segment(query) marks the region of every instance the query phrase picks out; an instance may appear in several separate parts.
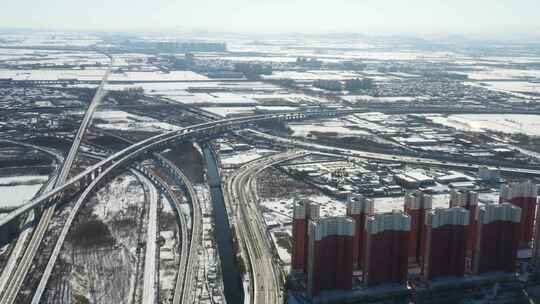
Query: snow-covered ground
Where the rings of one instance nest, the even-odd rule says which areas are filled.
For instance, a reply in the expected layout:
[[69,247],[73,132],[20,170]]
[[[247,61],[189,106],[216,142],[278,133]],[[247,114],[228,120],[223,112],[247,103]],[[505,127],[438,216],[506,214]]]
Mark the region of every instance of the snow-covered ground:
[[209,79],[205,76],[191,71],[171,71],[166,73],[159,71],[149,71],[151,72],[143,71],[129,71],[131,72],[117,73],[112,73],[109,78],[109,82],[122,81],[131,81],[135,82],[140,81],[202,81]]
[[225,117],[228,115],[251,114],[253,114],[255,107],[203,107],[202,109],[215,114]]
[[153,304],[158,290],[156,290],[156,272],[157,268],[156,257],[158,250],[157,246],[158,226],[158,212],[159,198],[158,191],[154,185],[146,178],[139,177],[144,184],[148,195],[147,199],[148,209],[147,215],[146,238],[145,240],[146,244],[145,252],[144,273],[143,283],[142,300],[142,304]]
[[62,69],[48,70],[44,69],[28,70],[4,70],[0,70],[0,78],[11,78],[14,80],[42,80],[53,81],[65,79],[77,79],[87,81],[97,81],[101,80],[107,70],[103,69],[100,70],[96,69],[76,70],[66,69]]
[[7,207],[16,207],[21,205],[30,200],[37,193],[44,183],[48,180],[48,176],[44,175],[30,175],[26,176],[0,177],[0,208]]
[[[160,282],[160,290],[174,290],[175,286],[176,276],[177,271],[172,267],[168,266],[175,266],[176,264],[177,255],[175,235],[175,231],[161,231],[159,236],[165,240],[163,245],[160,249],[159,255],[160,261],[160,272],[159,276]],[[167,265],[167,267],[163,267],[163,263]]]
[[[292,210],[295,198],[291,197],[286,199],[267,199],[260,202],[260,205],[263,212],[263,217],[272,237],[274,244],[283,263],[288,264],[290,263],[290,248],[286,248],[286,244],[290,244],[290,238],[292,235]],[[345,203],[323,194],[321,195],[316,195],[304,196],[301,198],[311,200],[320,204],[320,213],[322,217],[342,215],[345,214],[346,208]]]
[[24,185],[4,187],[0,187],[0,207],[15,207],[20,206],[27,202],[38,192],[41,187],[41,183],[36,185]]
[[[292,239],[292,228],[289,226],[287,227],[271,229],[270,234],[277,250],[280,260],[286,265],[290,265],[291,261],[291,248],[286,248],[279,242],[285,242]],[[287,244],[291,244],[288,241]]]
[[155,132],[178,130],[182,128],[180,127],[162,122],[152,118],[136,115],[122,111],[100,111],[95,114],[95,118],[99,118],[108,122],[96,124],[96,127],[111,130],[131,130]]
[[482,82],[485,84],[489,85],[489,86],[499,90],[515,92],[540,94],[540,83],[535,83],[523,81],[495,81],[493,82]]
[[26,184],[31,183],[29,184],[38,183],[43,183],[47,181],[49,176],[45,175],[24,175],[22,176],[21,176],[0,177],[0,186],[6,186],[20,184]]
[[203,231],[202,251],[199,251],[199,265],[197,273],[196,295],[197,303],[209,304],[212,303],[224,303],[224,295],[223,278],[221,274],[221,269],[220,262],[214,235],[214,227],[212,213],[213,208],[209,186],[202,184],[194,185],[200,203],[203,219],[202,231]]
[[106,223],[113,220],[117,216],[122,216],[127,209],[140,205],[144,202],[144,192],[136,178],[131,175],[124,175],[119,178],[115,179],[105,191],[103,189],[97,192],[97,200],[99,202],[93,209],[93,214]]
[[[404,196],[400,196],[396,197],[389,197],[375,198],[374,201],[375,212],[380,213],[390,212],[394,210],[404,210]],[[432,208],[449,208],[449,202],[450,194],[437,194],[433,196],[433,203]]]
[[238,166],[269,154],[278,152],[274,150],[262,149],[253,149],[246,151],[239,151],[231,153],[224,154],[224,153],[220,154],[221,164],[226,167]]
[[[8,70],[4,69],[0,71],[0,78],[12,78],[15,80],[49,80],[53,81],[65,79],[76,79],[84,81],[97,81],[101,80],[105,73],[106,69],[86,69],[82,70],[78,69],[53,69],[49,70],[45,69],[27,70]],[[203,81],[209,79],[205,76],[189,71],[172,71],[169,73],[165,73],[158,71],[132,71],[134,72],[112,73],[109,77],[109,82],[124,81],[129,81],[133,82],[142,81]],[[106,89],[111,89],[120,88],[109,84]]]
[[331,133],[335,133],[339,137],[345,136],[364,135],[369,135],[369,133],[362,130],[349,128],[354,125],[343,120],[339,119],[330,119],[322,122],[310,123],[309,124],[293,123],[287,125],[294,131],[293,136],[298,136],[305,137],[312,132]]
[[[187,240],[180,240],[180,233],[177,220],[176,213],[171,204],[171,202],[167,196],[161,194],[159,229],[160,227],[159,236],[159,294],[160,298],[165,299],[173,297],[177,280],[178,271],[180,260],[181,242],[187,242]],[[180,195],[180,202],[186,202],[186,199],[180,193],[175,191],[173,195]],[[183,203],[182,205],[187,205]]]
[[510,79],[529,78],[540,77],[540,70],[529,69],[525,70],[521,69],[499,68],[484,68],[484,69],[471,72],[467,73],[469,78],[469,79],[480,80],[487,80]]
[[269,79],[286,79],[309,80],[343,80],[352,78],[356,77],[360,77],[360,75],[352,71],[320,71],[315,70],[311,71],[300,72],[294,71],[278,71],[274,72],[269,76],[264,76],[264,78]]
[[158,122],[135,122],[131,123],[125,123],[103,124],[97,124],[96,127],[109,130],[117,130],[128,131],[126,130],[137,131],[158,132],[179,130],[182,128],[177,126],[166,123]]
[[[161,96],[180,103],[206,105],[212,106],[213,105],[224,107],[230,105],[236,105],[253,106],[260,103],[256,99],[258,95],[251,92],[256,92],[262,94],[269,93],[282,92],[282,89],[273,85],[260,82],[245,82],[229,83],[225,84],[217,82],[206,82],[203,80],[195,82],[161,82],[145,83],[123,84],[109,84],[107,88],[113,90],[122,90],[128,88],[142,88],[147,95]],[[211,93],[205,92],[207,90],[217,90]],[[234,89],[234,93],[228,91]],[[276,98],[282,96],[276,94]]]
[[489,130],[513,134],[516,133],[521,133],[532,136],[540,136],[540,115],[508,114],[475,114],[453,115],[446,117],[434,114],[426,116],[435,123],[451,127],[460,130],[475,132],[483,132]]
[[350,102],[409,102],[417,100],[421,100],[421,97],[414,97],[406,96],[398,97],[400,96],[394,97],[377,97],[366,95],[348,95],[341,98]]
[[141,218],[145,200],[145,195],[140,183],[133,174],[123,174],[113,180],[100,190],[86,203],[86,216],[78,220],[79,222],[72,230],[77,231],[77,225],[86,225],[90,224],[94,227],[106,227],[105,231],[110,232],[109,239],[106,235],[96,236],[101,240],[98,244],[76,245],[71,241],[65,244],[67,248],[61,256],[63,263],[70,264],[71,271],[54,281],[55,294],[60,294],[66,303],[77,299],[83,300],[98,299],[104,303],[129,303],[139,292],[140,288],[137,284],[141,279],[137,279],[137,273],[142,273],[141,267],[143,250],[139,252],[141,242],[145,238],[139,239]]

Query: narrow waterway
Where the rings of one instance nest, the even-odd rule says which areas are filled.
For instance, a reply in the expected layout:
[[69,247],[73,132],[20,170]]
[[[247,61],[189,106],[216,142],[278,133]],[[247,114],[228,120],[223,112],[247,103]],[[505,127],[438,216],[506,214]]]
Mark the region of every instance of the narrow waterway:
[[236,266],[235,259],[235,254],[233,250],[232,236],[221,188],[221,179],[217,167],[216,161],[210,149],[205,146],[204,153],[207,166],[207,171],[208,181],[211,188],[211,195],[213,203],[215,230],[215,237],[217,242],[223,277],[225,298],[228,304],[244,303],[244,294],[241,276]]

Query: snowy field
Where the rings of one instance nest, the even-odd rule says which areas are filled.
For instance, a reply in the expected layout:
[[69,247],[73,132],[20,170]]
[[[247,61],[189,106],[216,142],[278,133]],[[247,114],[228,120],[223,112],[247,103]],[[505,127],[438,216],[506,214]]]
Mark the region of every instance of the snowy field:
[[75,66],[82,65],[107,65],[109,62],[109,58],[102,54],[90,52],[67,52],[61,51],[39,50],[9,49],[2,49],[0,52],[0,60],[7,64],[20,65],[29,65],[40,64],[50,66],[56,66],[71,65]]
[[[19,70],[0,70],[0,78],[12,78],[15,80],[46,80],[53,81],[65,79],[77,79],[83,81],[100,81],[105,73],[105,69],[87,69],[83,70],[77,69],[59,69]],[[189,71],[173,71],[169,73],[165,73],[158,71],[132,71],[134,72],[111,73],[109,77],[109,82],[145,82],[150,81],[154,82],[165,81],[203,81],[209,79],[205,76]],[[108,88],[116,88],[113,86],[108,86]],[[123,85],[118,88],[123,88]]]
[[[202,247],[199,253],[199,265],[197,273],[197,285],[196,298],[203,299],[209,299],[211,296],[216,303],[222,303],[224,298],[223,289],[223,278],[220,273],[221,267],[215,238],[214,223],[212,218],[213,210],[210,189],[207,184],[196,184],[194,187],[200,204],[203,217],[202,232]],[[214,303],[211,301],[203,300],[199,303]]]
[[190,71],[172,71],[167,73],[156,71],[147,72],[141,71],[142,72],[136,71],[135,72],[113,73],[110,75],[109,80],[110,82],[121,81],[135,81],[133,82],[142,81],[200,81],[209,80],[206,76]]
[[[305,57],[316,58],[321,61],[334,60],[353,60],[357,59],[370,60],[402,60],[406,61],[411,60],[424,60],[445,61],[451,58],[457,58],[458,55],[450,52],[434,51],[426,51],[404,50],[403,51],[369,50],[370,45],[361,41],[350,41],[344,42],[332,40],[311,40],[309,49],[305,47],[305,41],[290,39],[282,40],[271,41],[272,45],[257,45],[241,42],[236,43],[232,41],[228,43],[228,49],[233,51],[273,53],[274,55],[289,58]],[[288,47],[280,47],[285,44]]]
[[105,73],[105,69],[89,69],[83,70],[61,69],[48,70],[44,69],[36,70],[4,70],[0,70],[0,78],[11,78],[14,80],[42,80],[53,81],[65,79],[76,79],[84,81],[97,81],[101,80]]
[[[294,198],[278,199],[265,200],[260,203],[264,211],[265,210],[264,216],[267,226],[284,226],[292,223],[292,210],[294,202]],[[345,202],[330,197],[325,195],[306,196],[305,198],[311,200],[320,204],[321,217],[345,215],[346,211]],[[390,212],[394,210],[404,210],[404,196],[399,196],[395,197],[390,197],[374,198],[375,213],[381,213]],[[433,196],[433,208],[449,208],[450,194],[437,194]],[[494,200],[498,199],[498,193],[480,194],[480,200]]]
[[99,37],[89,34],[68,32],[52,31],[47,31],[43,29],[43,30],[32,32],[25,31],[21,32],[4,33],[1,37],[11,42],[5,44],[21,47],[19,46],[90,46],[102,41]]
[[287,124],[293,130],[293,136],[306,137],[312,132],[331,133],[335,133],[339,137],[357,135],[369,135],[367,131],[349,128],[355,125],[339,119],[331,119],[326,121],[307,124]]
[[361,77],[361,75],[351,71],[307,71],[303,72],[291,71],[278,71],[273,73],[269,76],[265,76],[266,79],[284,79],[307,80],[342,80],[354,78]]
[[436,123],[454,128],[460,130],[474,132],[496,131],[511,134],[521,133],[531,136],[540,136],[540,115],[506,114],[465,114],[463,115],[451,115],[447,117],[439,115],[430,115],[427,117],[435,123]]
[[540,94],[540,83],[536,83],[523,81],[495,81],[493,82],[482,82],[489,86],[498,90],[514,92],[523,93],[527,93]]
[[[532,88],[528,84],[530,82],[510,81],[512,82],[502,81],[497,81],[489,82],[485,81],[483,82],[465,82],[464,84],[466,85],[479,87],[493,91],[506,93],[506,94],[518,99],[522,99],[534,101],[540,100],[540,96],[534,96],[535,92],[530,90],[525,87],[525,83],[528,88]],[[508,102],[513,102],[513,99],[508,99]],[[520,90],[513,90],[518,88]],[[511,82],[513,84],[507,84]]]
[[[400,196],[398,197],[389,197],[375,198],[374,201],[375,213],[381,213],[390,212],[394,210],[399,210],[404,211],[404,196]],[[433,202],[432,206],[435,210],[435,208],[448,208],[449,204],[450,194],[438,194],[433,196]]]
[[226,154],[222,153],[220,154],[220,158],[222,166],[227,167],[241,166],[241,165],[251,161],[270,154],[278,152],[274,150],[262,149],[253,149],[246,151],[240,151]]
[[[137,178],[132,175],[123,175],[113,180],[107,188],[101,189],[97,192],[97,200],[99,203],[93,208],[93,214],[106,223],[108,223],[116,218],[119,214],[121,215],[128,209],[133,206],[138,206],[144,202],[145,198],[144,191]],[[118,239],[122,239],[119,236]]]
[[0,186],[5,186],[21,184],[28,184],[37,183],[41,184],[47,181],[49,176],[45,175],[26,175],[24,176],[0,177]]
[[209,112],[225,117],[229,115],[239,115],[243,114],[250,115],[254,113],[255,107],[203,107],[202,109]]
[[[263,217],[268,227],[283,227],[292,223],[292,211],[295,199],[294,196],[286,199],[269,199],[261,201],[260,205],[263,210]],[[344,215],[346,210],[345,202],[333,198],[325,195],[313,195],[300,197],[303,199],[308,199],[320,204],[320,213],[322,217]]]
[[359,128],[364,130],[368,130],[372,133],[386,133],[390,131],[398,131],[398,129],[394,127],[390,127],[390,126],[378,123],[379,121],[382,122],[386,121],[389,116],[381,114],[381,120],[376,119],[378,114],[377,113],[369,114],[356,114],[343,117],[343,119]]
[[509,79],[532,78],[540,78],[540,70],[529,69],[529,70],[514,69],[504,68],[486,68],[482,70],[467,73],[469,78],[475,80],[490,80]]
[[32,175],[28,176],[0,177],[0,208],[5,207],[15,207],[20,206],[31,199],[37,193],[44,183],[48,180],[48,176],[44,175]]
[[107,123],[102,123],[96,124],[96,127],[108,130],[120,130],[125,131],[129,130],[134,131],[140,131],[157,132],[179,130],[181,127],[162,122],[152,118],[136,115],[122,111],[101,111],[96,113],[94,117],[100,119],[107,121]]
[[236,56],[222,56],[217,58],[224,60],[228,60],[238,62],[265,62],[280,63],[295,62],[296,58],[292,57],[280,56],[244,56],[240,57]]
[[35,185],[31,185],[5,186],[0,186],[0,207],[17,207],[22,205],[28,201],[38,192],[41,187],[41,184],[37,184]]
[[342,99],[343,99],[350,102],[410,102],[420,100],[423,98],[421,97],[409,97],[405,96],[399,97],[375,97],[367,95],[350,95],[346,96],[343,96]]
[[[292,235],[292,210],[295,198],[291,197],[286,199],[268,199],[260,202],[263,217],[266,224],[269,229],[276,248],[281,259],[285,264],[289,264],[291,259],[291,253],[283,246],[283,242],[288,242],[288,241]],[[302,197],[316,202],[320,204],[320,213],[322,217],[342,215],[346,213],[346,207],[344,202],[330,197],[323,194],[324,195],[313,195]],[[281,238],[281,242],[277,241]],[[284,236],[287,236],[284,241]]]
[[80,220],[80,225],[96,224],[101,221],[110,233],[111,240],[116,244],[110,248],[107,243],[96,243],[97,247],[92,246],[88,247],[79,245],[70,241],[65,246],[75,246],[71,253],[63,255],[62,259],[71,266],[72,271],[62,275],[61,279],[70,283],[66,286],[62,284],[57,284],[54,292],[63,298],[62,302],[71,302],[67,299],[83,299],[79,301],[87,302],[91,299],[100,299],[104,303],[128,303],[133,297],[137,296],[138,287],[136,281],[138,262],[140,258],[139,219],[142,214],[145,198],[144,191],[138,179],[132,174],[124,174],[115,178],[108,184],[97,191],[95,195],[91,197],[84,208],[92,214]]
[[[187,91],[191,89],[200,89],[221,90],[226,91],[230,90],[241,91],[265,91],[269,92],[282,91],[282,89],[273,85],[260,82],[220,82],[214,81],[210,82],[204,81],[190,82],[184,81],[186,82],[155,82],[131,84],[109,84],[106,89],[115,90],[121,90],[125,88],[142,87],[148,95],[149,94],[171,96],[186,94]],[[184,73],[183,71],[179,71],[179,73]]]

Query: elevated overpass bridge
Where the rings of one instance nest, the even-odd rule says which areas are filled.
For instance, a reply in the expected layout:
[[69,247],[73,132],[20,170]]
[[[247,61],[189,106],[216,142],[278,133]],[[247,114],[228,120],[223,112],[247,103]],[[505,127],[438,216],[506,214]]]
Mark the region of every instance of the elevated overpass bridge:
[[43,194],[17,209],[0,218],[0,230],[9,223],[16,219],[27,212],[36,208],[47,206],[57,201],[61,201],[65,194],[77,192],[85,188],[102,172],[106,169],[110,172],[117,172],[133,161],[155,151],[162,150],[172,143],[191,140],[199,140],[215,136],[222,133],[250,127],[261,122],[274,120],[279,121],[290,121],[317,118],[333,117],[352,113],[354,111],[346,110],[339,110],[335,111],[319,111],[297,112],[263,115],[259,115],[237,118],[219,120],[195,125],[178,130],[165,133],[154,136],[134,144],[112,155],[89,167],[84,171],[48,192]]

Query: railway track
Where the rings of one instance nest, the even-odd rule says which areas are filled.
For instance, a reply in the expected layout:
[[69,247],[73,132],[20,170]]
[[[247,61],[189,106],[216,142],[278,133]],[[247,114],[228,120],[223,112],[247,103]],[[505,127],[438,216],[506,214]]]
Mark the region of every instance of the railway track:
[[270,166],[289,160],[305,156],[307,153],[295,153],[287,152],[258,159],[243,166],[227,179],[227,196],[230,202],[237,201],[238,205],[235,215],[238,231],[238,236],[247,252],[247,256],[251,271],[251,286],[252,294],[249,301],[256,304],[263,303],[281,303],[283,299],[281,291],[283,287],[283,277],[279,268],[275,263],[275,258],[267,231],[263,220],[257,205],[258,200],[254,186],[254,180],[259,173]]

